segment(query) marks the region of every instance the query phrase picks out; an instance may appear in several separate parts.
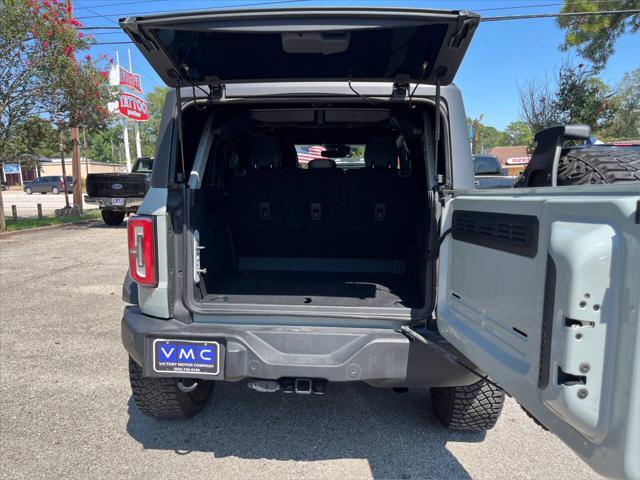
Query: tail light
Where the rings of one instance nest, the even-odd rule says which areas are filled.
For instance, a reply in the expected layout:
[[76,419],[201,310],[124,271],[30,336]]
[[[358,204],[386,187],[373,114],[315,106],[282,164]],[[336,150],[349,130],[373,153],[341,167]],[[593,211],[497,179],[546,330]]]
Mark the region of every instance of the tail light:
[[154,221],[153,217],[136,215],[129,218],[128,223],[128,237],[129,267],[131,278],[141,286],[153,287],[157,286],[156,247]]

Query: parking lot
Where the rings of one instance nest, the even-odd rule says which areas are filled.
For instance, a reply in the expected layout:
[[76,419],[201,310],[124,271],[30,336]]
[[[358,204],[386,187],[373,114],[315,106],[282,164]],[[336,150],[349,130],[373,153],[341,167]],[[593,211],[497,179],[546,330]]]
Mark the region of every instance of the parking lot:
[[[303,478],[476,479],[515,478],[586,479],[598,477],[553,435],[536,426],[510,398],[496,427],[485,435],[449,432],[438,425],[430,412],[428,390],[413,390],[403,395],[358,384],[332,385],[324,396],[262,394],[249,390],[244,383],[217,385],[213,400],[201,414],[187,421],[160,421],[142,416],[132,403],[128,382],[126,354],[120,343],[121,284],[126,268],[126,228],[111,228],[97,223],[0,238],[0,364],[2,399],[0,411],[0,479],[56,478],[151,478],[155,479],[196,478]],[[37,195],[38,201],[52,197]]]
[[[65,197],[63,192],[56,195],[51,193],[45,194],[36,193],[29,195],[20,190],[11,189],[7,191],[2,192],[5,216],[10,219],[12,212],[12,205],[16,205],[19,218],[37,217],[37,204],[41,203],[43,215],[53,215],[55,210],[65,206]],[[84,209],[93,209],[98,207],[96,205],[84,203]],[[72,195],[69,194],[70,203],[72,203]]]

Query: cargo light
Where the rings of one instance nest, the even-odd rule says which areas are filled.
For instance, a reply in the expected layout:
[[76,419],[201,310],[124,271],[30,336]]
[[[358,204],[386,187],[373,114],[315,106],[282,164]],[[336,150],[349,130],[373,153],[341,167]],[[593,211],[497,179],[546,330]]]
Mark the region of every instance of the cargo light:
[[142,286],[153,287],[157,286],[158,282],[157,278],[156,257],[155,226],[153,217],[136,215],[129,218],[128,223],[128,237],[129,269],[131,277],[135,282]]

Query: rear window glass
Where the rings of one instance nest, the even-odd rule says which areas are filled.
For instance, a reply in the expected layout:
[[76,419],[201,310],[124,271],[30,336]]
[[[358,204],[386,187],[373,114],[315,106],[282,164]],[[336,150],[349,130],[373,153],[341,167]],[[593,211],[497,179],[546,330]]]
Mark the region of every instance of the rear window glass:
[[[299,168],[307,168],[310,161],[317,159],[322,159],[329,158],[335,161],[338,168],[348,169],[365,167],[364,155],[365,145],[357,145],[345,145],[338,148],[330,145],[295,145],[298,161]],[[339,150],[348,150],[347,152]]]
[[[321,53],[287,53],[283,47],[283,38],[281,32],[260,32],[256,33],[238,32],[178,30],[163,29],[153,31],[175,65],[188,65],[191,77],[195,82],[202,81],[207,77],[216,77],[222,80],[272,79],[277,78],[297,79],[314,78],[336,79],[353,78],[393,78],[399,75],[408,75],[414,78],[427,77],[430,73],[447,31],[446,23],[423,26],[366,29],[351,31],[348,46],[345,51],[325,55]],[[427,66],[426,72],[421,72],[423,65]]]

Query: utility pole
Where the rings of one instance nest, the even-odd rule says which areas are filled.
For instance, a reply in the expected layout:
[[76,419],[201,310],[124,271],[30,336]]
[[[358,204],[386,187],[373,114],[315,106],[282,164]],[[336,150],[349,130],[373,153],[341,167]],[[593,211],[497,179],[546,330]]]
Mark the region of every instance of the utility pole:
[[2,194],[2,190],[0,188],[0,231],[5,231],[6,229],[6,224],[4,212],[3,198]]
[[[71,126],[72,153],[72,163],[73,185],[73,203],[80,211],[81,214],[83,207],[82,200],[82,183],[81,168],[79,146],[79,128],[76,126]],[[69,7],[68,11],[70,20],[73,17],[73,0],[67,0]]]
[[481,114],[478,119],[473,120],[472,125],[473,132],[472,151],[473,154],[477,154],[480,153],[479,148],[479,129],[480,123],[484,116],[485,115]]
[[62,172],[65,184],[63,189],[65,198],[65,205],[68,209],[70,205],[69,203],[69,199],[66,182],[67,175],[66,174],[65,154],[64,149],[64,131],[61,125],[58,127],[59,133],[59,146],[61,158],[61,164]]
[[83,137],[83,152],[85,161],[85,165],[86,175],[88,176],[89,172],[89,168],[88,149],[88,145],[86,137],[86,129],[84,126],[82,131]]

